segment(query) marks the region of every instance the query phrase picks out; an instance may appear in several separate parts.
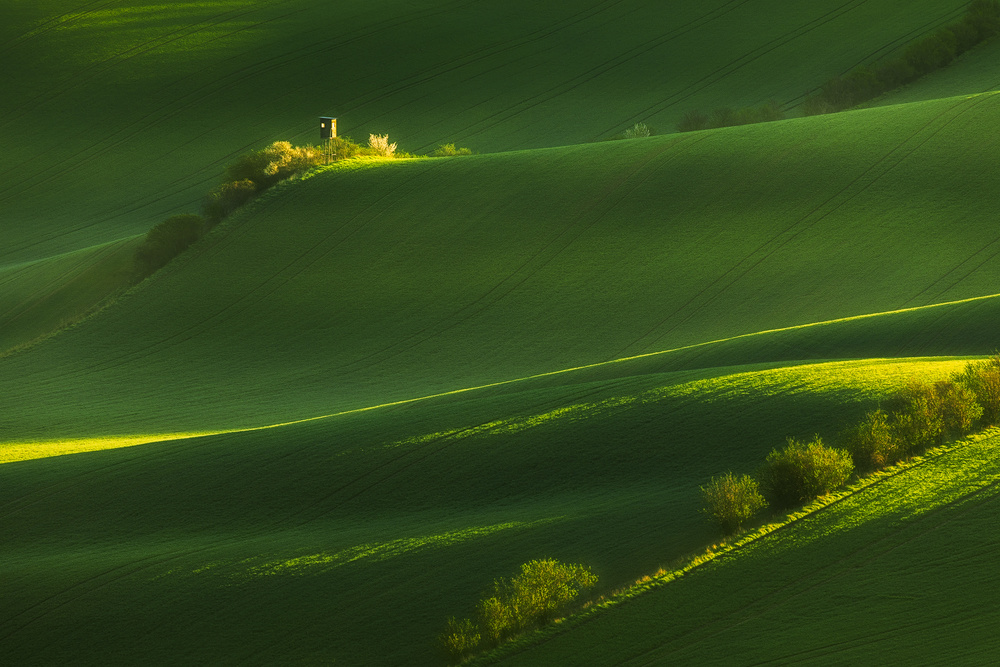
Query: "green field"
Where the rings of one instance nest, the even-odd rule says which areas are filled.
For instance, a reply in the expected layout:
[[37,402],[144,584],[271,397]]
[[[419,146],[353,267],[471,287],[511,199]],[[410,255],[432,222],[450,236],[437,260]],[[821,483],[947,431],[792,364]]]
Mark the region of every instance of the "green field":
[[783,0],[716,0],[665,4],[634,0],[606,0],[490,3],[465,0],[319,2],[315,0],[204,0],[167,6],[136,1],[47,0],[6,4],[0,24],[0,49],[8,79],[0,99],[0,129],[5,137],[0,200],[0,264],[37,259],[114,240],[142,231],[169,214],[194,208],[228,161],[241,151],[278,139],[314,142],[317,115],[338,115],[341,131],[363,140],[369,132],[388,133],[408,150],[422,152],[452,140],[482,152],[578,143],[608,137],[641,120],[668,132],[688,108],[757,104],[771,99],[794,104],[821,82],[959,15],[965,0],[820,0],[791,9]]
[[[802,118],[795,105],[825,81],[960,16],[964,1],[824,0],[793,8],[778,0],[556,3],[223,1],[154,5],[125,1],[48,0],[0,8],[0,49],[9,78],[0,84],[0,124],[5,137],[0,203],[0,664],[230,664],[436,665],[446,661],[435,640],[448,616],[467,616],[490,582],[534,558],[552,557],[593,567],[603,596],[704,549],[722,536],[699,513],[698,486],[726,470],[749,474],[788,436],[836,441],[841,430],[915,378],[938,381],[1000,346],[1000,235],[996,232],[1000,98],[989,81],[998,53],[995,41],[866,109]],[[867,661],[877,649],[893,661],[974,662],[994,652],[991,559],[996,435],[992,433],[863,489],[630,601],[567,623],[537,646],[526,642],[503,659],[534,664],[716,662]],[[194,210],[234,155],[274,140],[314,141],[316,115],[336,114],[345,133],[387,132],[404,150],[425,153],[450,140],[480,153],[464,158],[359,159],[333,164],[281,184],[241,209],[150,279],[129,288],[132,254],[144,231],[169,214]],[[789,120],[676,135],[672,127],[687,109],[759,104],[773,98],[787,106]],[[650,138],[602,142],[639,120],[661,131]]]
[[1000,617],[994,597],[999,583],[994,562],[998,541],[993,529],[1000,495],[1000,453],[995,432],[879,482],[693,570],[685,576],[591,616],[567,632],[555,634],[499,663],[534,665],[570,664],[615,665],[710,663],[743,664],[945,663],[980,664],[991,661],[1000,648],[995,629]]

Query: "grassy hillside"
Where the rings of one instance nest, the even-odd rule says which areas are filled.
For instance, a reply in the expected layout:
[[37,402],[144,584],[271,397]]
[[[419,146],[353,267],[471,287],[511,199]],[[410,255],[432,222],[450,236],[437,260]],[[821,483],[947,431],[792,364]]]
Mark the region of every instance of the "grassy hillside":
[[523,383],[516,391],[489,390],[280,427],[0,465],[0,574],[6,583],[0,595],[0,662],[237,662],[297,664],[441,664],[434,641],[447,616],[466,614],[492,578],[510,573],[520,563],[542,555],[591,564],[601,576],[603,593],[716,539],[716,532],[697,514],[697,486],[724,469],[749,470],[785,435],[833,434],[910,377],[939,378],[962,366],[960,360],[911,360],[643,375],[604,380]]
[[975,664],[990,660],[1000,647],[993,629],[1000,618],[994,599],[997,586],[995,523],[999,490],[1000,457],[995,433],[876,484],[772,534],[718,558],[675,581],[590,618],[585,623],[511,656],[504,664],[683,664],[691,661],[736,664],[787,663],[836,664],[873,662]]
[[976,48],[947,67],[874,101],[873,105],[883,106],[950,97],[965,94],[975,94],[1000,89],[1000,41],[993,41]]
[[0,268],[0,355],[33,341],[79,319],[98,306],[110,295],[126,288],[133,270],[132,257],[138,240],[130,238],[32,262]]
[[[986,131],[1000,119],[1000,97],[986,95],[677,136],[453,159],[353,163],[280,188],[96,320],[1,364],[0,385],[10,398],[10,439],[186,432],[237,428],[300,419],[784,327],[996,294],[997,240],[994,221],[995,134]],[[685,367],[848,356],[987,353],[997,344],[988,323],[994,300],[948,307],[970,313],[957,340],[935,313],[891,316],[912,326],[887,338],[871,320],[833,327],[832,332],[865,332],[825,343],[810,330],[785,336],[761,354],[732,343],[730,358],[696,360],[703,350],[685,356]]]
[[275,139],[314,140],[316,115],[338,115],[343,131],[363,139],[369,131],[390,133],[405,149],[423,151],[454,140],[481,152],[568,144],[608,137],[641,119],[667,132],[687,109],[760,103],[773,98],[792,105],[818,84],[955,18],[967,0],[819,0],[794,6],[782,0],[688,0],[666,4],[637,0],[560,1],[544,3],[437,0],[433,2],[277,0],[251,3],[205,0],[173,6],[126,2],[50,1],[6,4],[0,24],[0,52],[7,75],[0,91],[0,128],[5,138],[0,197],[0,265],[32,260],[100,244],[141,232],[170,213],[193,208],[233,154]]

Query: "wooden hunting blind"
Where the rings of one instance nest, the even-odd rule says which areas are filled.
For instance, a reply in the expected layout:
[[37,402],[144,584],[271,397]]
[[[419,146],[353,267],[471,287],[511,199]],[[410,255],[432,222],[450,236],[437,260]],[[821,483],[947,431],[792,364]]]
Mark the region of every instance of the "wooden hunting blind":
[[320,117],[320,138],[325,140],[333,138],[337,136],[337,119],[332,117]]

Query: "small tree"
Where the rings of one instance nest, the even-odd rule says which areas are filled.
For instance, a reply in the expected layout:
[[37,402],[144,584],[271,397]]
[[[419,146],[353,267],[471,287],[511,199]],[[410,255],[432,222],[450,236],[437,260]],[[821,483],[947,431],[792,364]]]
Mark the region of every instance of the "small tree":
[[855,466],[860,469],[880,469],[897,461],[905,453],[905,448],[900,441],[897,433],[885,411],[880,409],[867,413],[860,423],[846,430],[843,435],[843,441],[847,450],[851,453]]
[[148,276],[166,264],[200,238],[205,232],[205,222],[199,215],[185,214],[171,217],[150,229],[134,254],[137,273],[143,277]]
[[750,519],[767,504],[759,489],[758,482],[747,474],[739,477],[728,471],[725,475],[711,480],[706,486],[701,487],[703,504],[702,511],[721,527],[725,533],[730,534],[740,529],[744,523]]
[[250,180],[258,191],[262,191],[283,180],[322,163],[323,159],[322,150],[311,146],[297,147],[286,141],[277,141],[264,148],[241,155],[236,161],[227,167],[227,180],[234,181]]
[[626,139],[643,138],[649,137],[651,134],[650,128],[645,123],[639,122],[624,131],[622,136]]
[[688,110],[682,117],[677,126],[678,132],[685,132],[708,129],[710,120],[707,114],[700,110]]
[[431,153],[431,157],[442,157],[473,155],[473,154],[471,149],[463,147],[456,148],[455,143],[449,143],[441,145]]
[[494,646],[521,632],[549,622],[584,590],[593,587],[598,578],[584,565],[562,563],[554,559],[537,559],[522,565],[520,573],[508,579],[502,577],[495,580],[491,590],[476,606],[475,621],[449,619],[445,632],[440,637],[441,642],[453,657],[459,657],[481,644]]
[[811,442],[801,443],[790,437],[786,448],[780,451],[774,449],[768,456],[761,476],[763,493],[772,506],[786,508],[798,505],[830,492],[845,483],[853,471],[853,465],[850,453],[845,450],[826,448],[818,435]]
[[254,197],[257,192],[257,187],[252,180],[248,179],[237,180],[224,183],[210,192],[204,201],[203,210],[207,219],[214,225],[227,217],[235,210]]
[[955,381],[967,387],[975,396],[977,403],[984,409],[981,418],[986,425],[994,425],[1000,422],[1000,352],[985,360],[970,362],[965,366],[964,370],[953,377]]
[[975,393],[964,385],[948,380],[936,382],[934,388],[942,415],[943,429],[943,436],[961,436],[970,432],[983,413],[983,407],[977,402]]
[[939,396],[933,387],[925,382],[914,380],[909,383],[892,402],[893,407],[892,416],[897,433],[907,452],[915,451],[938,444],[943,436],[944,426],[942,407]]
[[384,157],[393,157],[397,147],[396,143],[389,144],[388,135],[380,135],[370,134],[368,145],[371,150],[377,155]]
[[480,644],[481,637],[474,623],[469,619],[457,619],[451,616],[447,621],[445,631],[440,635],[439,640],[453,663],[459,663],[473,654]]

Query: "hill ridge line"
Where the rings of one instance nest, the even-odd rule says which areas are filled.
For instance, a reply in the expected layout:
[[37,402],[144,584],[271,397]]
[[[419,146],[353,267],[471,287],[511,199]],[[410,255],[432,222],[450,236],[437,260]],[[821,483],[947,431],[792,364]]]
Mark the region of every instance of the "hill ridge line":
[[[52,441],[13,441],[0,444],[0,465],[11,462],[108,449],[116,449],[154,443],[236,433],[247,433],[312,422],[467,393],[550,377],[693,349],[758,336],[884,316],[999,298],[1000,294],[993,294],[940,303],[845,317],[754,332],[642,354],[531,375],[368,406],[294,420],[240,428],[155,434],[129,434],[74,438],[62,438]],[[39,447],[54,446],[68,451],[11,459],[3,455],[3,448]],[[812,363],[830,363],[840,359],[812,360]],[[84,443],[93,443],[98,446],[87,447]],[[880,358],[871,358],[866,361],[876,361]]]

